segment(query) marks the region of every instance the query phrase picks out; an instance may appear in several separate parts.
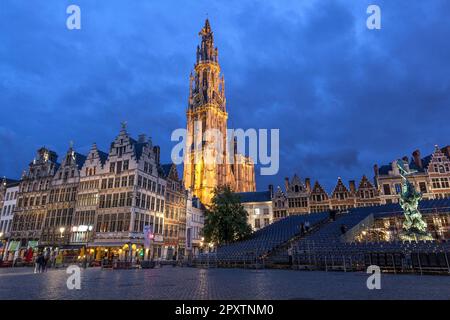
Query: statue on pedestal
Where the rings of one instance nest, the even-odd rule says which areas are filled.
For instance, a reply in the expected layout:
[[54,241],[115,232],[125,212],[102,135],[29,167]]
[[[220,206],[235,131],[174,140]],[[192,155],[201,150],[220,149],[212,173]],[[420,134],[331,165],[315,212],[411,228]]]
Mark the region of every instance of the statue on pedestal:
[[433,240],[432,236],[427,231],[427,224],[422,218],[422,216],[418,208],[419,202],[422,198],[422,194],[416,190],[414,186],[407,178],[407,176],[418,171],[411,171],[406,169],[402,160],[398,160],[397,165],[400,174],[403,180],[399,203],[403,210],[405,218],[403,225],[403,233],[399,236],[403,240]]

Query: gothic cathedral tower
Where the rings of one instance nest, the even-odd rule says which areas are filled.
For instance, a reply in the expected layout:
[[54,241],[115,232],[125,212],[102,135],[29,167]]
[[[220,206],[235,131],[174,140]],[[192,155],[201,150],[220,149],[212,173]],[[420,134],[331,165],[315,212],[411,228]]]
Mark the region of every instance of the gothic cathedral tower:
[[[184,167],[184,181],[186,189],[190,189],[205,204],[209,204],[211,200],[213,191],[216,186],[230,185],[234,191],[251,191],[255,190],[253,163],[245,156],[246,164],[231,165],[227,157],[241,161],[242,157],[234,152],[234,147],[227,148],[227,121],[228,115],[226,110],[225,83],[218,61],[218,50],[214,45],[213,33],[207,18],[204,26],[200,32],[201,44],[197,48],[197,55],[193,73],[190,76],[190,86],[187,116],[187,132]],[[205,135],[205,132],[212,132],[213,129],[221,135]],[[245,180],[236,177],[235,173],[239,175],[244,171]],[[227,149],[234,153],[230,157],[227,153]],[[247,169],[242,171],[242,165]]]

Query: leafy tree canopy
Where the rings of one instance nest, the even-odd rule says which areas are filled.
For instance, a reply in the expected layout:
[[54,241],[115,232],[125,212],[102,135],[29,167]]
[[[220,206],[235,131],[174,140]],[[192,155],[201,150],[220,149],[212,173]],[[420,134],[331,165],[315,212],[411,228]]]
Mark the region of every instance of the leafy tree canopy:
[[251,232],[251,227],[246,220],[248,215],[241,203],[238,195],[232,192],[231,188],[228,186],[215,187],[211,204],[206,210],[205,219],[205,223],[203,231],[206,242],[211,242],[217,245],[225,244],[242,239],[249,235]]

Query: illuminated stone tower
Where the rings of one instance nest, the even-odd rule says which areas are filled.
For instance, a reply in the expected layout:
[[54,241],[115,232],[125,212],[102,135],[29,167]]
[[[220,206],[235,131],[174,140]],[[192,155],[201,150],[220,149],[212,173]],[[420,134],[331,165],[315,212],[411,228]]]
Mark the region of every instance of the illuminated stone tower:
[[[225,83],[218,60],[218,50],[214,45],[214,39],[208,18],[200,33],[201,43],[197,48],[196,63],[190,77],[190,86],[187,116],[187,133],[184,169],[184,181],[186,189],[190,189],[205,204],[209,204],[211,200],[213,191],[216,186],[229,185],[236,191],[253,191],[255,187],[253,163],[246,157],[236,154],[233,147],[227,148],[227,121],[228,115],[226,111]],[[245,162],[245,164],[232,164],[226,160],[228,156],[235,161]],[[220,135],[205,135],[206,130],[210,132],[214,128]],[[231,150],[232,155],[227,154],[227,149]],[[235,172],[240,176],[235,178]]]

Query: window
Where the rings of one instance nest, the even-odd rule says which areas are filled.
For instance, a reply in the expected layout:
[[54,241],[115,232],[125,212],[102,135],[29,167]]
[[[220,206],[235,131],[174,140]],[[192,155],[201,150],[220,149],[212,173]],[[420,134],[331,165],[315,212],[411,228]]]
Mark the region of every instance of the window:
[[123,163],[123,171],[128,170],[129,168],[129,160],[124,160]]
[[425,182],[420,182],[419,184],[420,192],[425,193],[427,193],[427,189],[426,184]]
[[132,192],[128,192],[127,195],[127,201],[126,205],[128,206],[132,206],[133,193]]
[[105,195],[101,194],[103,195],[100,195],[100,205],[99,203],[100,208],[104,208],[105,206]]
[[389,195],[391,194],[390,185],[388,184],[383,184],[383,189],[384,195]]
[[119,193],[118,195],[117,193],[113,195],[112,206],[113,207],[117,207],[118,205]]
[[126,193],[124,192],[123,191],[120,195],[119,203],[119,207],[125,207],[125,203]]
[[106,202],[105,206],[106,208],[110,208],[111,206],[111,202],[112,196],[113,195],[110,194],[106,195]]
[[395,184],[395,189],[397,194],[401,193],[401,185],[399,184]]
[[118,161],[117,164],[116,174],[117,172],[119,175],[122,171],[122,161]]
[[130,187],[134,186],[134,175],[131,175],[130,177],[129,175],[128,184]]
[[260,219],[255,219],[255,228],[258,229],[261,227],[260,224]]
[[114,173],[115,168],[115,164],[116,163],[112,162],[110,164],[110,173]]
[[260,213],[260,208],[255,208],[254,210],[254,214],[257,215],[261,214]]

